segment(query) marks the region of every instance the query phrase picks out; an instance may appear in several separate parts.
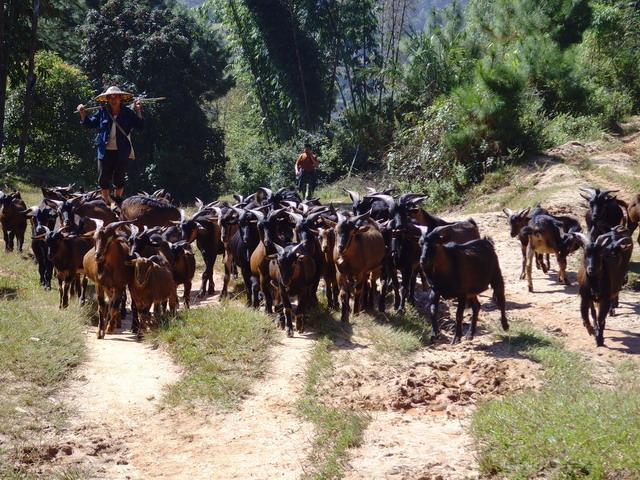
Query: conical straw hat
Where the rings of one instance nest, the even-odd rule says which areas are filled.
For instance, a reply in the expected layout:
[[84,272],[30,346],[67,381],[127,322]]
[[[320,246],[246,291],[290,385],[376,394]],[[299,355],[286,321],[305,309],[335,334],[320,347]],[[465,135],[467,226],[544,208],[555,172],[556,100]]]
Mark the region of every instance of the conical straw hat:
[[122,91],[119,87],[115,86],[110,86],[107,90],[96,97],[96,101],[101,102],[108,102],[107,95],[120,95],[123,101],[130,101],[133,99],[134,95],[128,92]]

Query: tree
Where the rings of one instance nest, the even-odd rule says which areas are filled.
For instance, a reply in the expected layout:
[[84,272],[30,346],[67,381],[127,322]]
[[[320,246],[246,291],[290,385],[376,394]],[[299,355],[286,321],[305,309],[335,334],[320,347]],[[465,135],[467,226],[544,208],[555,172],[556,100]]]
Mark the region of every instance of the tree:
[[219,98],[233,85],[224,72],[227,62],[227,55],[216,36],[208,30],[184,9],[163,0],[143,0],[134,4],[125,0],[107,0],[100,8],[89,13],[81,30],[87,37],[82,52],[82,63],[96,86],[96,91],[111,83],[139,93],[145,92],[152,96],[168,96],[168,102],[147,109],[145,131],[135,139],[136,159],[130,167],[130,182],[133,188],[167,187],[180,199],[192,199],[194,195],[210,196],[217,193],[218,185],[225,160],[222,132],[210,126],[201,105],[202,100]]
[[29,46],[29,20],[31,12],[28,2],[21,0],[0,0],[0,96],[0,153],[5,140],[4,125],[8,81],[10,77],[15,81],[19,81],[24,75],[22,63],[27,57]]
[[[95,159],[92,140],[80,126],[78,116],[73,113],[78,103],[78,98],[87,98],[92,92],[89,80],[79,69],[66,63],[57,55],[51,52],[41,51],[36,54],[35,59],[34,73],[38,80],[33,89],[33,108],[31,112],[29,147],[26,151],[24,162],[26,168],[17,169],[16,158],[6,158],[9,164],[18,174],[28,176],[34,181],[46,183],[72,181],[86,182],[95,180]],[[23,84],[17,84],[9,93],[6,118],[7,144],[12,148],[17,147],[21,133],[25,90]]]

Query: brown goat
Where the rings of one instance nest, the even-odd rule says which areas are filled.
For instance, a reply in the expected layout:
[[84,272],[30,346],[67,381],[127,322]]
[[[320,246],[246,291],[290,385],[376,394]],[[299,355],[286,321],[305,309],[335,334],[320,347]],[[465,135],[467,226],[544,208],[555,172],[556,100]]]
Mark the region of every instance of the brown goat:
[[146,226],[150,227],[159,226],[169,226],[173,222],[181,221],[181,213],[178,208],[173,206],[163,199],[154,198],[141,195],[135,195],[124,200],[120,206],[122,220],[132,220],[134,224],[140,228]]
[[318,230],[318,236],[320,243],[321,250],[324,260],[322,271],[322,276],[324,280],[325,288],[325,295],[329,308],[335,309],[339,308],[338,296],[339,292],[336,273],[336,267],[333,256],[333,252],[335,247],[335,230],[332,228],[326,228],[320,227]]
[[[99,308],[99,322],[97,335],[99,339],[104,338],[105,332],[111,332],[120,324],[120,304],[125,296],[126,288],[131,281],[132,269],[124,263],[129,259],[129,246],[127,237],[118,233],[120,227],[133,223],[132,221],[120,221],[98,228],[94,234],[95,246],[85,254],[83,261],[85,276],[92,280],[96,285]],[[82,296],[84,300],[86,289],[86,277],[83,281],[83,291]],[[109,304],[106,303],[105,294],[109,299]]]
[[452,344],[461,341],[464,309],[468,303],[472,309],[471,324],[466,336],[470,340],[475,334],[480,305],[477,296],[491,285],[496,303],[500,309],[502,328],[507,331],[509,327],[505,312],[506,305],[504,290],[504,282],[496,253],[492,241],[488,239],[473,240],[464,244],[444,243],[440,235],[437,232],[421,237],[421,264],[433,288],[435,298],[432,310],[432,338],[437,338],[439,331],[437,315],[440,297],[457,299],[456,326]]
[[354,305],[353,312],[356,316],[361,309],[362,295],[368,282],[372,281],[372,290],[375,283],[375,278],[379,277],[385,253],[385,246],[384,239],[377,224],[368,218],[366,214],[353,217],[346,217],[339,212],[338,222],[335,226],[336,243],[333,252],[333,256],[337,271],[337,281],[340,289],[341,313],[342,322],[348,322],[350,310],[349,304],[350,296],[354,295]]
[[[629,231],[623,227],[619,226],[591,241],[584,235],[580,233],[574,234],[584,249],[583,262],[578,274],[578,280],[580,287],[581,307],[580,307],[583,323],[589,334],[595,336],[597,346],[604,346],[604,332],[607,314],[614,315],[614,310],[618,302],[619,292],[626,281],[633,243],[629,235]],[[593,325],[589,323],[589,313],[591,313]],[[598,308],[597,316],[595,308],[596,304]]]
[[536,254],[555,254],[557,258],[559,267],[559,281],[568,286],[572,285],[566,275],[567,257],[569,253],[575,251],[576,240],[573,234],[564,233],[554,218],[548,215],[537,215],[531,219],[527,227],[522,229],[521,234],[527,236],[527,256],[526,275],[529,292],[533,292],[532,273],[532,267],[533,259]]
[[150,309],[153,304],[155,309],[161,304],[168,301],[170,314],[175,314],[178,302],[176,286],[170,266],[162,256],[153,256],[149,258],[138,257],[127,261],[124,264],[134,270],[129,284],[132,300],[139,315],[140,323],[137,334],[139,339],[150,326]]
[[[93,247],[93,240],[92,235],[88,237],[84,236],[68,235],[64,234],[65,229],[50,231],[46,227],[46,233],[35,236],[32,240],[40,240],[44,241],[47,251],[48,259],[53,265],[59,285],[59,308],[63,309],[68,307],[69,295],[70,288],[74,287],[76,294],[80,294],[77,288],[79,284],[79,276],[83,270],[83,261],[84,255]],[[81,297],[81,305],[84,300]]]
[[[630,233],[630,237],[632,235],[640,222],[640,194],[636,194],[628,205],[627,211],[628,215],[628,223],[627,227]],[[640,232],[636,240],[640,246]]]
[[300,333],[304,333],[304,316],[309,306],[313,304],[315,294],[314,279],[316,275],[316,267],[313,257],[305,251],[305,243],[294,244],[283,248],[276,244],[277,253],[269,256],[270,261],[269,272],[275,293],[275,301],[276,309],[282,308],[279,318],[281,328],[286,328],[287,336],[293,336],[293,308],[291,302],[291,297],[298,296],[298,304],[295,310],[296,330]]
[[25,231],[27,226],[26,204],[21,198],[20,192],[15,191],[9,194],[6,194],[0,191],[0,223],[2,227],[6,251],[13,251],[14,247],[14,237],[18,251],[22,252],[23,248]]

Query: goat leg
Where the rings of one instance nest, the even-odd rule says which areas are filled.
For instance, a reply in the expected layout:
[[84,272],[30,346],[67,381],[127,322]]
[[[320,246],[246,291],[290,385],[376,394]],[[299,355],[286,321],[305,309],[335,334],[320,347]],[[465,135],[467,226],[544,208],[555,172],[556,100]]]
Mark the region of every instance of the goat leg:
[[536,255],[533,248],[530,244],[527,249],[526,268],[526,275],[528,287],[528,292],[533,292],[532,273],[532,269],[533,257]]
[[185,309],[189,309],[190,307],[190,296],[191,292],[192,284],[190,280],[188,280],[184,282],[184,286],[183,301]]
[[288,337],[293,337],[294,333],[292,319],[293,314],[292,307],[289,296],[285,289],[284,285],[280,285],[280,294],[285,315],[286,325],[286,332]]
[[604,346],[604,331],[606,322],[606,318],[609,312],[611,300],[607,298],[603,298],[599,303],[597,323],[596,339],[596,343],[598,347]]
[[590,309],[595,321],[595,310],[593,304],[588,295],[588,292],[580,292],[581,299],[580,310],[584,325],[589,335],[594,335],[594,330],[591,324],[589,316]]
[[571,283],[568,279],[566,272],[567,264],[567,260],[566,256],[558,255],[557,259],[559,267],[559,283],[563,283],[567,286],[571,286]]
[[431,330],[430,341],[432,342],[436,340],[439,336],[439,328],[438,315],[439,311],[440,295],[432,289],[431,292],[432,301],[428,307],[428,314],[431,318]]
[[22,253],[23,252],[24,236],[24,231],[20,232],[20,231],[16,233],[17,243],[18,252]]
[[86,275],[82,278],[80,297],[79,301],[80,305],[80,306],[84,306],[86,303],[86,292],[88,281],[88,279]]
[[98,309],[99,313],[99,320],[98,325],[97,338],[100,339],[104,338],[105,334],[106,326],[105,327],[107,312],[107,304],[105,300],[105,295],[103,287],[99,283],[97,286]]
[[62,278],[59,273],[57,276],[59,288],[59,309],[63,309],[64,308],[64,304],[63,299],[64,293],[63,284],[64,282]]
[[458,303],[456,313],[456,321],[454,337],[452,339],[451,344],[455,344],[460,342],[462,337],[462,328],[464,311],[466,303],[466,297],[458,297]]
[[615,309],[618,307],[619,303],[619,296],[617,293],[612,299],[610,309],[609,311],[609,315],[613,317],[617,315],[616,314]]
[[472,309],[472,313],[471,322],[467,331],[466,336],[465,335],[466,340],[472,340],[474,337],[476,332],[477,322],[479,314],[480,308],[480,304],[477,297],[473,296],[475,297],[468,299]]
[[5,244],[5,251],[7,251],[7,252],[11,251],[10,244],[9,235],[7,230],[3,228],[3,237]]
[[520,278],[522,280],[526,278],[527,253],[527,244],[523,242],[521,243],[522,263],[522,268]]

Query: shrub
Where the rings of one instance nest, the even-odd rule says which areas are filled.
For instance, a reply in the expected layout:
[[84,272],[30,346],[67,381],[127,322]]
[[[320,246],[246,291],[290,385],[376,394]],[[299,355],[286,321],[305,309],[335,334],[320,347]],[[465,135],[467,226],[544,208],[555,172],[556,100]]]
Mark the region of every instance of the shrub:
[[85,134],[79,122],[79,116],[73,113],[78,104],[91,98],[92,92],[88,78],[77,68],[66,63],[54,53],[44,51],[37,53],[35,60],[35,72],[37,80],[35,85],[30,133],[25,158],[25,168],[17,172],[17,150],[21,132],[24,107],[24,84],[13,85],[9,92],[7,104],[6,125],[7,144],[4,153],[4,159],[10,170],[35,181],[49,183],[75,181],[94,181],[95,173],[95,154],[93,150],[92,139]]

